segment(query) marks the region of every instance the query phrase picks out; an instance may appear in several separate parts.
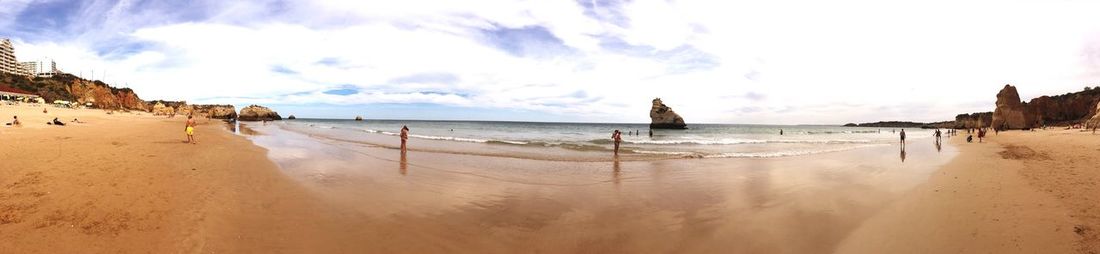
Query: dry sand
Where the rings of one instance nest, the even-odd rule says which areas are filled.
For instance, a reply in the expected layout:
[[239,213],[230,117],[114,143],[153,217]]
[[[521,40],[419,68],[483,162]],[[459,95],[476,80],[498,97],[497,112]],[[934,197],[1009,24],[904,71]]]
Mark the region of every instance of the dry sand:
[[1100,253],[1100,187],[1100,136],[1073,130],[1051,130],[1031,132],[1013,131],[991,136],[982,144],[960,142],[961,154],[920,186],[864,223],[837,249],[841,253]]
[[[309,240],[285,241],[290,235],[314,234],[322,238],[324,232],[312,223],[318,219],[303,222],[315,207],[305,191],[285,178],[265,156],[265,151],[226,131],[220,122],[201,120],[197,132],[198,146],[184,143],[183,118],[168,119],[124,113],[109,115],[103,111],[49,108],[49,114],[42,114],[42,107],[0,105],[0,117],[9,118],[16,113],[23,121],[24,127],[0,127],[0,237],[0,252],[9,253],[252,253],[276,250],[295,252],[327,251],[319,244],[310,244]],[[71,120],[77,118],[87,123],[59,127],[44,125],[54,117]]]

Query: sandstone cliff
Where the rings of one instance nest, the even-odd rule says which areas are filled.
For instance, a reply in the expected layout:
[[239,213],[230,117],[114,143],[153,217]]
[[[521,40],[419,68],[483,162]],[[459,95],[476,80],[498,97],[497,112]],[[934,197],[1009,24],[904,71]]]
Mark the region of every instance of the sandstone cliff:
[[175,108],[168,106],[162,102],[157,101],[151,108],[150,111],[153,115],[157,116],[168,115],[174,115],[175,113]]
[[997,96],[997,101],[992,123],[988,126],[1003,129],[1025,129],[1039,127],[1043,125],[1071,125],[1085,122],[1094,116],[1098,110],[1094,107],[1100,102],[1100,88],[1094,89],[1086,87],[1083,91],[1054,96],[1042,96],[1025,103],[1020,101],[1016,88],[1010,85],[1006,85]]
[[651,122],[650,129],[687,129],[686,124],[684,120],[669,107],[664,104],[659,97],[652,101],[652,107],[650,113]]
[[91,104],[95,108],[110,109],[147,110],[146,103],[139,98],[131,89],[127,88],[120,89],[112,87],[100,81],[89,81],[81,79],[72,78],[68,79],[69,83],[67,90],[74,98],[71,100],[83,105]]
[[269,121],[274,120],[282,120],[282,117],[278,115],[278,113],[271,110],[271,109],[261,106],[255,105],[251,105],[241,109],[237,120],[246,121],[260,121],[265,120]]
[[1042,96],[1034,99],[1027,103],[1031,111],[1041,118],[1042,124],[1055,125],[1069,125],[1079,123],[1083,120],[1091,118],[1096,112],[1095,106],[1100,102],[1100,89],[1087,89],[1083,91],[1054,96]]
[[1017,89],[1013,86],[1006,84],[1004,88],[997,94],[996,107],[993,114],[992,122],[990,127],[1000,129],[1027,129],[1038,126],[1037,119],[1034,111],[1029,108],[1027,104],[1021,102]]
[[961,114],[957,115],[953,124],[951,128],[959,129],[963,129],[978,128],[987,127],[991,125],[992,121],[993,112],[981,112],[983,113]]
[[181,115],[193,115],[196,117],[207,117],[215,119],[233,119],[237,118],[237,113],[234,105],[230,105],[188,104],[184,101],[170,101],[159,100],[148,102],[150,111],[155,115],[168,115],[172,114]]
[[0,82],[9,86],[34,93],[42,97],[45,101],[50,102],[60,100],[78,103],[82,105],[92,104],[90,107],[117,110],[147,110],[147,105],[130,88],[116,88],[100,81],[85,80],[70,74],[61,74],[48,78],[28,78],[24,76],[5,73],[0,73]]
[[1093,116],[1087,121],[1086,122],[1086,128],[1091,129],[1093,129],[1100,128],[1100,102],[1098,102],[1093,111]]

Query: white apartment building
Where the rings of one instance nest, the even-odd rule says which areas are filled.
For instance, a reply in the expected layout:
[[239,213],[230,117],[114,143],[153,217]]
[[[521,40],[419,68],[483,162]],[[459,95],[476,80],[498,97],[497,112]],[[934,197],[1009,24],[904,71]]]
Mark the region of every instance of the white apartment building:
[[59,73],[55,62],[51,59],[45,59],[40,61],[26,62],[20,62],[19,64],[24,73],[29,76],[44,77],[51,77]]
[[2,38],[4,39],[0,39],[0,72],[10,73],[15,74],[26,75],[21,67],[16,60],[13,47],[10,40],[6,38]]

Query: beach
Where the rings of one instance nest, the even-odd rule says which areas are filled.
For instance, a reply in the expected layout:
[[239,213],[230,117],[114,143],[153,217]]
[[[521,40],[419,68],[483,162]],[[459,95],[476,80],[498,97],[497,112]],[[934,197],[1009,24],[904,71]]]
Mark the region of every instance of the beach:
[[[195,253],[703,253],[1096,253],[1100,223],[1096,202],[1100,137],[1074,130],[1016,131],[991,135],[986,143],[965,143],[964,136],[952,137],[937,147],[930,138],[912,138],[903,153],[895,143],[803,155],[732,158],[615,158],[602,151],[565,151],[555,148],[412,140],[410,153],[403,155],[380,134],[352,142],[301,131],[282,122],[244,123],[236,134],[218,120],[199,119],[196,145],[183,143],[183,119],[96,110],[49,109],[51,114],[42,114],[41,107],[2,106],[0,117],[19,114],[25,127],[0,129],[0,248],[15,253],[155,253],[172,252]],[[555,153],[552,157],[497,156],[489,150],[522,149],[526,154]],[[43,124],[55,116],[64,119],[78,118],[87,123],[58,127]]]

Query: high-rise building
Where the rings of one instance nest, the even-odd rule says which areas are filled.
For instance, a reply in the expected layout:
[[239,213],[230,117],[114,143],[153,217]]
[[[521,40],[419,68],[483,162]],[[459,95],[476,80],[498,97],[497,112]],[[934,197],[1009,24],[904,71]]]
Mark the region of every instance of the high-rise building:
[[19,64],[24,74],[28,75],[28,76],[36,73],[38,69],[38,62],[20,62]]
[[15,74],[26,75],[21,67],[16,60],[14,53],[14,48],[12,45],[10,39],[4,38],[0,40],[0,72],[10,73]]
[[47,77],[51,77],[59,73],[55,62],[51,59],[45,59],[40,61],[26,62],[20,62],[19,64],[21,68],[27,76]]

